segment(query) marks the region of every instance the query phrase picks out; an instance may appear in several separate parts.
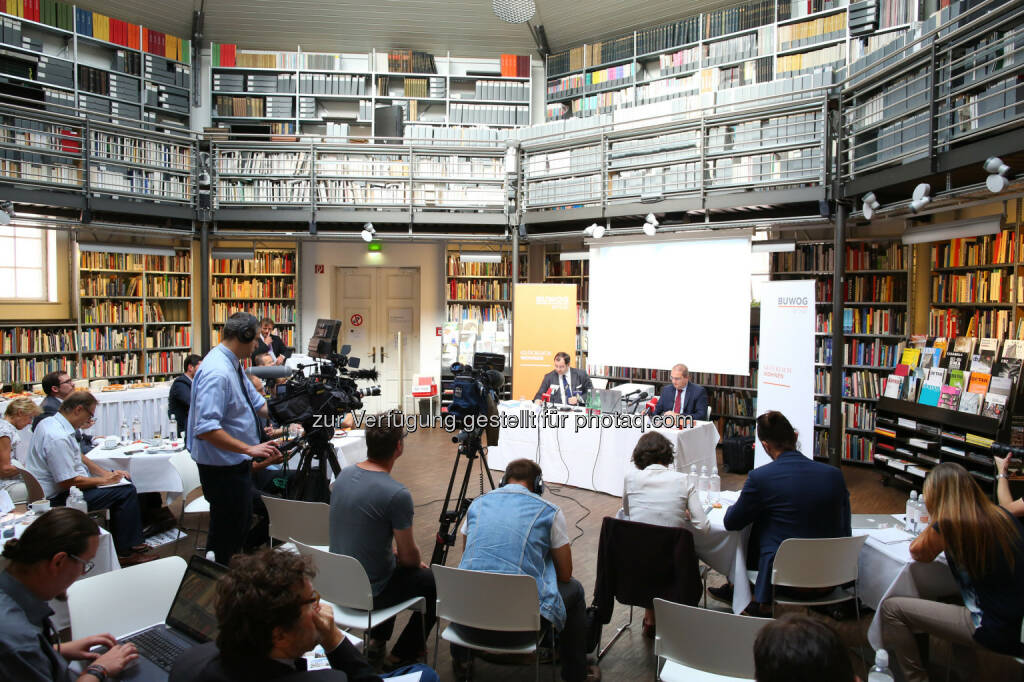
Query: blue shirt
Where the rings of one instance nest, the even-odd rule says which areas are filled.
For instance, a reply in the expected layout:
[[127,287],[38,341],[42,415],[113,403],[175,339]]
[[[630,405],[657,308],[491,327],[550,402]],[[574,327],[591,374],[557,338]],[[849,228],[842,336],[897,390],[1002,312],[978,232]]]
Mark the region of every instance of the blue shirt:
[[47,619],[54,613],[49,606],[6,572],[0,572],[0,679],[22,682],[71,682],[75,677],[69,671],[67,662],[55,650],[47,639],[44,629]]
[[62,492],[59,483],[79,476],[88,477],[92,475],[82,460],[82,456],[75,430],[62,413],[59,412],[52,417],[41,421],[35,429],[25,467],[39,482],[46,497],[50,498]]
[[218,344],[204,358],[192,382],[191,397],[187,434],[187,445],[194,460],[200,464],[218,466],[233,466],[251,459],[248,455],[221,449],[196,436],[221,429],[233,437],[247,444],[254,445],[260,442],[260,427],[255,413],[265,404],[265,399],[258,393],[250,380],[242,374],[239,360],[224,344]]

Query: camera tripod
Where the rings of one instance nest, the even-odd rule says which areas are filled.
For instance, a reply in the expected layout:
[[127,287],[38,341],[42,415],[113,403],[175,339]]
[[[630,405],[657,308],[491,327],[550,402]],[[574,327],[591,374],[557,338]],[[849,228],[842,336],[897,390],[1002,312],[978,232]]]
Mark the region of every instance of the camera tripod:
[[[480,466],[480,494],[484,494],[484,477],[485,473],[492,491],[495,486],[486,458],[486,452],[481,442],[481,428],[470,431],[463,431],[451,440],[459,444],[439,520],[440,524],[430,564],[445,564],[449,550],[455,543],[459,527],[473,499],[466,496],[470,478],[472,474],[474,461],[478,461]],[[466,459],[465,469],[456,500],[452,501],[452,493],[462,457]]]
[[[330,503],[330,490],[325,468],[329,465],[335,477],[341,472],[336,453],[330,441],[333,429],[311,428],[301,437],[281,445],[282,454],[294,450],[299,456],[299,463],[295,470],[296,474],[288,483],[282,495],[286,499]],[[286,481],[288,478],[288,461],[291,455],[285,454],[283,470]],[[314,460],[319,468],[313,469]]]

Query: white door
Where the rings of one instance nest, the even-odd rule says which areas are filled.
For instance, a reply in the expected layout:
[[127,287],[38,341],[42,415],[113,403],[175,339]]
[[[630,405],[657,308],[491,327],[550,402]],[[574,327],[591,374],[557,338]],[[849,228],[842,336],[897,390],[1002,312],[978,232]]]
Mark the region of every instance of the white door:
[[403,396],[409,393],[413,375],[419,371],[419,268],[371,268],[339,267],[337,271],[336,316],[343,322],[339,344],[349,344],[352,348],[350,355],[360,359],[360,368],[375,367],[380,374],[379,382],[382,392],[381,397],[369,397],[364,400],[364,409],[369,413],[402,407]]

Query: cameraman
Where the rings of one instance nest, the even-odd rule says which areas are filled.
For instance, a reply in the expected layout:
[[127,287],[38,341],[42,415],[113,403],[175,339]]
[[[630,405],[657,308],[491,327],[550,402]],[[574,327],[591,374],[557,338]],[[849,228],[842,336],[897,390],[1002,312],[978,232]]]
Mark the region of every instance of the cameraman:
[[262,442],[262,427],[259,417],[268,418],[266,402],[244,375],[240,360],[251,356],[256,344],[259,327],[259,319],[248,313],[238,312],[228,318],[222,331],[222,342],[206,354],[193,380],[188,431],[188,448],[197,464],[204,495],[210,503],[209,547],[213,550],[217,562],[227,566],[232,556],[240,551],[250,526],[252,513],[252,482],[250,473],[254,458],[266,460],[271,464],[282,461],[283,457],[274,445]]

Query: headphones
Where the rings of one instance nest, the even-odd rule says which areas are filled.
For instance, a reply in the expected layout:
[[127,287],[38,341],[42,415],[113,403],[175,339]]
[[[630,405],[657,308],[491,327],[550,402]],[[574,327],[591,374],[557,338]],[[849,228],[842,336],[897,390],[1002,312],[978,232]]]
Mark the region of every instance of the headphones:
[[[532,491],[539,496],[543,495],[544,489],[542,474],[538,474],[533,481],[533,487]],[[498,486],[499,488],[504,487],[507,483],[507,473],[503,473]]]
[[231,331],[238,340],[244,343],[251,343],[256,337],[260,326],[258,319],[254,316],[248,313],[241,312],[233,314],[226,322],[224,328],[225,332]]

